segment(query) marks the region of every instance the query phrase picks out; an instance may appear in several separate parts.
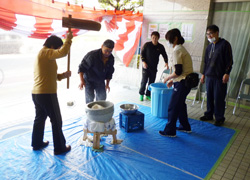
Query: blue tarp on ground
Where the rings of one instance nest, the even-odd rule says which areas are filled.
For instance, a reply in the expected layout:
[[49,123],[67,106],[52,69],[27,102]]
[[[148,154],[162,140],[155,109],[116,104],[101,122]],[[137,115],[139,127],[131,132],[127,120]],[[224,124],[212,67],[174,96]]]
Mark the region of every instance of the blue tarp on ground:
[[31,147],[31,132],[20,135],[0,142],[0,165],[0,180],[11,179],[54,179],[98,179],[102,180],[109,179],[119,180],[138,179],[149,180],[158,179],[167,179],[176,180],[183,179],[187,180],[204,179],[211,170],[221,155],[236,132],[235,130],[223,127],[217,127],[209,123],[191,119],[189,120],[192,128],[192,133],[177,132],[177,138],[162,137],[157,132],[164,129],[167,119],[160,119],[152,116],[150,107],[139,105],[139,111],[145,114],[145,119],[144,130],[126,133],[124,130],[119,128],[119,123],[120,103],[115,105],[114,117],[116,122],[116,126],[118,131],[117,135],[118,139],[123,139],[123,143],[119,145],[111,145],[112,136],[102,137],[101,142],[104,146],[104,152],[94,152],[91,147],[80,146],[76,144],[83,134],[82,130],[83,126],[82,117],[75,119],[70,119],[63,122],[63,130],[68,144],[72,146],[72,151],[65,155],[53,156],[53,145],[51,128],[47,126],[44,139],[50,141],[49,146],[41,151],[33,151]]

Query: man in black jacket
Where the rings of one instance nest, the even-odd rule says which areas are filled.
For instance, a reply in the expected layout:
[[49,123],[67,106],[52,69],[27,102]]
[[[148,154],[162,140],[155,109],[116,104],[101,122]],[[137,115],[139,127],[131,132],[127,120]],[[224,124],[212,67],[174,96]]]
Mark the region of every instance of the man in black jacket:
[[210,43],[206,49],[205,56],[205,63],[202,77],[201,78],[201,83],[205,83],[205,75],[206,77],[207,103],[207,110],[204,114],[199,120],[206,121],[213,120],[213,115],[215,116],[215,120],[214,126],[220,126],[224,123],[225,119],[224,115],[225,111],[225,99],[227,91],[227,84],[232,67],[233,61],[232,53],[232,49],[230,43],[224,39],[219,38],[219,29],[216,25],[212,25],[207,27],[206,35]]
[[[164,46],[158,42],[160,35],[157,31],[155,31],[151,33],[151,41],[144,44],[144,45],[141,52],[142,66],[142,77],[141,84],[139,92],[140,96],[140,100],[143,101],[144,95],[145,93],[148,100],[151,100],[150,92],[147,86],[147,90],[146,87],[147,83],[149,87],[150,83],[154,83],[156,78],[157,68],[159,62],[159,58],[160,54],[162,55],[166,64],[165,65],[167,68],[168,70],[168,57],[165,50]],[[145,92],[146,89],[146,94]]]
[[114,43],[113,41],[108,39],[108,40],[104,41],[104,42],[100,49],[94,50],[86,54],[79,66],[79,68],[78,72],[80,76],[80,82],[79,87],[82,91],[83,87],[85,87],[85,96],[86,104],[94,101],[96,95],[96,101],[102,100],[106,100],[106,91],[110,91],[109,83],[112,78],[112,76],[114,72],[114,56],[112,55],[112,51],[114,47]]

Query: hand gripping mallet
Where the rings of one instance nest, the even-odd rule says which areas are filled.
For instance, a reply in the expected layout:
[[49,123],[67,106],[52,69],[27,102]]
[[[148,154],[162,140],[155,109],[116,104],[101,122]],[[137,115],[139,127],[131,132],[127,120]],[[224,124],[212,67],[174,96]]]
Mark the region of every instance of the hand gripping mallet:
[[[68,27],[68,32],[71,32],[71,28],[81,29],[88,30],[99,31],[101,29],[101,25],[100,23],[95,21],[89,20],[80,19],[72,18],[72,15],[69,15],[69,17],[63,17],[62,20],[62,26],[64,27]],[[67,71],[70,71],[70,52],[69,50],[68,56]],[[69,89],[69,76],[67,79],[67,89]]]

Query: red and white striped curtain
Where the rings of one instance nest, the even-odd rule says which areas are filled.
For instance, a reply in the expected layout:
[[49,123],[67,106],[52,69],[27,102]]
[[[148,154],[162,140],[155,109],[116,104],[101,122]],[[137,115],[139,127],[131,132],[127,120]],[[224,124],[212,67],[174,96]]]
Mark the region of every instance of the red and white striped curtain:
[[[116,53],[126,66],[128,66],[137,48],[141,34],[143,15],[140,13],[135,14],[130,11],[124,11],[98,10],[85,7],[78,5],[72,5],[68,3],[63,3],[50,0],[0,0],[0,28],[8,31],[12,31],[28,36],[26,37],[34,38],[45,39],[51,35],[56,35],[60,37],[64,37],[68,29],[62,27],[62,17],[68,17],[69,13],[73,18],[93,20],[99,22],[104,22],[108,31],[113,33],[115,37],[114,38],[116,42],[115,49]],[[85,33],[87,30],[71,29],[75,36]]]

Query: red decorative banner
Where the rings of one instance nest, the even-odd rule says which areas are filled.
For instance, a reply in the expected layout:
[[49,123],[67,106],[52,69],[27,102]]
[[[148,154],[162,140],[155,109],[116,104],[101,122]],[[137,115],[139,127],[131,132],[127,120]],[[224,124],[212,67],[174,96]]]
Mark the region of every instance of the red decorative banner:
[[[8,31],[12,31],[28,36],[26,37],[34,38],[45,39],[51,35],[56,35],[60,37],[64,37],[68,29],[62,27],[62,17],[67,17],[72,14],[72,18],[92,20],[99,22],[104,22],[108,31],[111,32],[116,42],[115,50],[119,58],[122,59],[124,64],[128,66],[137,48],[141,34],[143,15],[139,13],[134,14],[130,11],[122,11],[100,10],[88,8],[81,5],[75,5],[48,0],[0,0],[0,28]],[[85,33],[85,30],[75,29],[71,29],[75,36]]]

